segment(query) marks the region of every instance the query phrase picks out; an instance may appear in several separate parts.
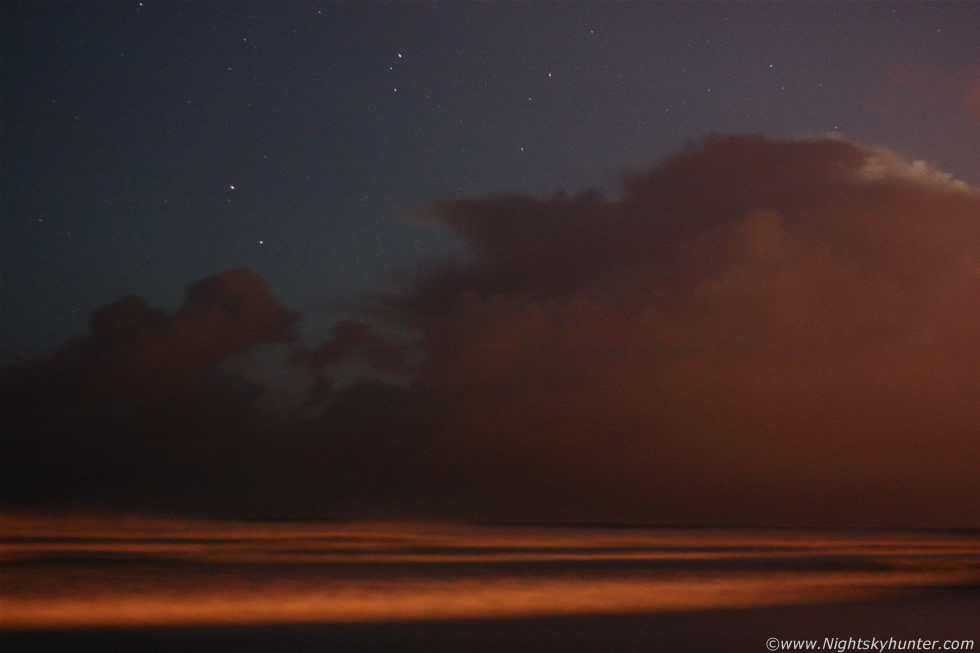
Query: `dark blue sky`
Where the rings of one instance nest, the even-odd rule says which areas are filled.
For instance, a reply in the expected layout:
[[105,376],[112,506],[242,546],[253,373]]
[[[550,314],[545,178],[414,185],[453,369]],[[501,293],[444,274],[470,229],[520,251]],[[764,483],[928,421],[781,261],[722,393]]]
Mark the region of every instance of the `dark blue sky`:
[[978,93],[980,10],[975,3],[347,3],[147,2],[3,3],[2,130],[2,360],[48,352],[69,337],[84,333],[92,311],[129,293],[172,311],[188,282],[233,267],[251,267],[286,304],[304,312],[303,332],[318,341],[349,299],[398,284],[422,262],[461,251],[449,236],[405,220],[449,196],[513,192],[540,194],[598,186],[617,193],[620,173],[654,163],[684,143],[712,132],[754,132],[792,138],[836,131],[860,143],[886,146],[980,186],[980,99]]

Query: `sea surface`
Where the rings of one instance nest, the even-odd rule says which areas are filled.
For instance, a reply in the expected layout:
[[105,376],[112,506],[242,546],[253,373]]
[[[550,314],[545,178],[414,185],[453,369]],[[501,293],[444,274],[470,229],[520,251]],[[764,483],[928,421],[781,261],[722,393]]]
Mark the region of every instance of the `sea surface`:
[[117,519],[44,519],[6,516],[0,519],[0,650],[362,650],[595,650],[766,650],[767,638],[893,638],[980,639],[980,533],[970,532],[587,528],[390,523],[276,524]]

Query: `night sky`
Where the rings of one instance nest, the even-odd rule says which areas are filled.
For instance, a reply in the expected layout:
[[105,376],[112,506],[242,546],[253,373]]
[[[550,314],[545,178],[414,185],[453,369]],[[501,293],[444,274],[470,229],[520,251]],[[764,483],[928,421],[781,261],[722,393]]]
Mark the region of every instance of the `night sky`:
[[4,435],[0,460],[1,505],[27,509],[85,509],[274,518],[397,516],[651,523],[980,526],[977,475],[980,446],[980,7],[975,3],[468,3],[148,2],[2,4],[0,238],[0,333]]

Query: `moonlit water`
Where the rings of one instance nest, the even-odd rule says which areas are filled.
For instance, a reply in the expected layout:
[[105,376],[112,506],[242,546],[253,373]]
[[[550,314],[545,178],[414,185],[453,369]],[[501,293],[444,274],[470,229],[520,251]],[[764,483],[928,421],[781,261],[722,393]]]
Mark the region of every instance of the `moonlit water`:
[[976,584],[980,579],[980,542],[975,534],[954,533],[676,529],[544,528],[381,523],[361,524],[280,524],[18,519],[6,517],[0,525],[0,630],[177,626],[382,623],[675,612],[823,603],[884,598],[922,589]]

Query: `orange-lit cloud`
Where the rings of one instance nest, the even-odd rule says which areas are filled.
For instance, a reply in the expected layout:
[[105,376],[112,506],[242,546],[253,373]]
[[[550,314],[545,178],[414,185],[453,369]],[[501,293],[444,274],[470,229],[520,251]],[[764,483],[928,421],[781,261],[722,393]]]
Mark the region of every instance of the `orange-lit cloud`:
[[427,333],[429,357],[419,382],[453,461],[483,471],[464,484],[475,502],[530,514],[554,509],[565,517],[633,519],[649,514],[667,520],[748,518],[757,521],[889,521],[915,512],[919,519],[979,518],[968,498],[978,490],[971,470],[980,460],[975,440],[980,411],[974,399],[980,373],[980,196],[965,185],[920,163],[907,163],[894,154],[837,140],[779,142],[757,137],[717,137],[679,153],[658,167],[628,176],[624,197],[498,197],[454,200],[440,206],[433,219],[459,233],[473,253],[474,261],[423,277],[414,292],[394,302]]

